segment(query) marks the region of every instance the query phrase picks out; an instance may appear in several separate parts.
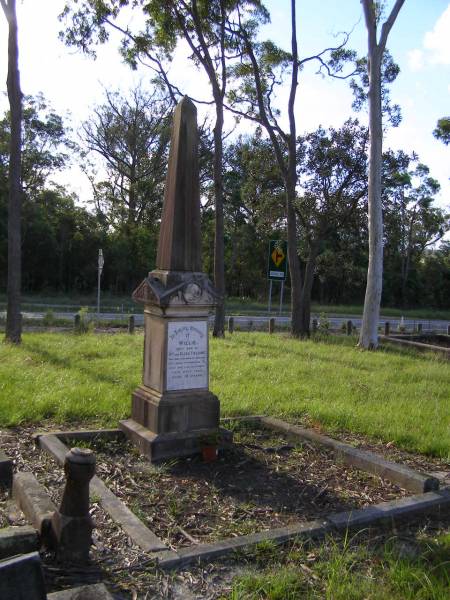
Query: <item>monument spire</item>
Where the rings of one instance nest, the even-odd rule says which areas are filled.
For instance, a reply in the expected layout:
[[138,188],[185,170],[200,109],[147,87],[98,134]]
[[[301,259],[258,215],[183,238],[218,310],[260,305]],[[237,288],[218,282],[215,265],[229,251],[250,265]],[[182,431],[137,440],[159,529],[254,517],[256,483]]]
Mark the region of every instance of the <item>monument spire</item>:
[[165,271],[178,271],[201,272],[200,206],[198,162],[198,136],[196,115],[197,111],[195,106],[188,97],[184,96],[177,106],[174,113],[167,175],[166,179],[163,210],[156,263],[156,268]]

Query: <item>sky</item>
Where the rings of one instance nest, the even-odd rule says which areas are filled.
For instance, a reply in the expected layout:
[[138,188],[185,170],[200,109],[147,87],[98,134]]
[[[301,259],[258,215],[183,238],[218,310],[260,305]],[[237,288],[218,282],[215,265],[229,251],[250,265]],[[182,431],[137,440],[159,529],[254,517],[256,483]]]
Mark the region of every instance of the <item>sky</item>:
[[[438,204],[443,207],[450,207],[450,149],[434,138],[432,132],[439,117],[450,115],[450,0],[406,0],[389,37],[387,46],[402,71],[391,87],[391,100],[401,106],[402,122],[398,128],[387,130],[384,141],[384,148],[402,149],[409,152],[415,151],[441,185]],[[97,48],[98,55],[95,61],[64,45],[57,37],[63,25],[57,20],[65,0],[18,0],[18,11],[21,83],[24,94],[42,93],[56,111],[63,115],[69,115],[75,136],[82,120],[88,118],[91,108],[101,102],[105,88],[124,91],[140,82],[145,86],[150,78],[149,70],[142,66],[136,73],[122,63],[118,50],[118,38],[113,34],[107,45]],[[297,5],[297,25],[300,57],[310,56],[329,46],[335,46],[340,32],[352,30],[349,46],[363,56],[367,51],[367,38],[360,0],[298,0]],[[315,130],[320,125],[338,127],[350,116],[355,116],[351,109],[352,97],[348,82],[322,78],[311,63],[300,75],[296,111],[298,134]],[[211,99],[207,80],[187,61],[188,51],[186,45],[181,44],[176,53],[171,70],[171,78],[186,94]],[[261,34],[288,50],[290,43],[290,0],[265,0],[271,14],[271,23],[263,28]],[[82,203],[90,199],[90,186],[79,168],[73,165],[71,169],[59,174],[55,179],[77,193]],[[0,13],[0,92],[6,91],[7,57],[7,23]],[[279,96],[279,108],[286,113],[286,93]],[[7,98],[0,94],[0,109],[2,113],[7,107]],[[136,12],[125,15],[131,22],[137,18]],[[393,0],[386,0],[387,11],[393,5]],[[357,116],[363,121],[367,119],[365,112]],[[227,116],[227,125],[231,127],[233,119]],[[199,107],[200,118],[204,109]]]

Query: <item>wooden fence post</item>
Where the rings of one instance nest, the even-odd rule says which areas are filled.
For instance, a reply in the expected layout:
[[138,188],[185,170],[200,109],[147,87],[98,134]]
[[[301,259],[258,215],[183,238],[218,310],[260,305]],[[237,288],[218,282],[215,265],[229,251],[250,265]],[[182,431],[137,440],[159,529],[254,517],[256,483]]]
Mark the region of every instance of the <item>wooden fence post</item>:
[[274,319],[273,317],[269,319],[269,334],[273,334],[275,330],[275,317]]
[[228,331],[231,335],[234,331],[234,319],[231,315],[228,319]]

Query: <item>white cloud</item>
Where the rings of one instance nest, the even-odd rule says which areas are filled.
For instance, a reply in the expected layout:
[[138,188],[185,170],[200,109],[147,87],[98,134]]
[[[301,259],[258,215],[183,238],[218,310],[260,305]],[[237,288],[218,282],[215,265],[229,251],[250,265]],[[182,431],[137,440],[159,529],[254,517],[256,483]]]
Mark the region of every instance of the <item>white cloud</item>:
[[425,64],[438,65],[450,65],[450,4],[436,22],[433,29],[425,33],[422,46],[422,49],[413,49],[408,54],[408,58],[409,66],[412,71],[417,71],[423,68]]
[[450,4],[437,21],[432,31],[425,34],[423,47],[429,51],[429,59],[432,64],[437,64],[450,65]]
[[418,49],[415,49],[408,52],[408,62],[409,66],[412,71],[419,71],[424,65],[424,54],[422,50]]

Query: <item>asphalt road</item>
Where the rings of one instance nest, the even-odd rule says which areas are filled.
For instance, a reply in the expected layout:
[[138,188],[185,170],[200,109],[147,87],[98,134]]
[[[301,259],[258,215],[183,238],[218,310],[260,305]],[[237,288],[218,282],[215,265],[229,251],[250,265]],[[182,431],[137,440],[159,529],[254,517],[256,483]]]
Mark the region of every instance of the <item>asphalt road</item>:
[[[404,325],[407,330],[411,331],[416,328],[418,324],[422,324],[423,331],[436,331],[447,332],[447,328],[450,322],[442,320],[420,319],[404,319]],[[235,327],[245,329],[253,328],[258,329],[266,329],[269,316],[233,315]],[[358,328],[361,326],[361,316],[353,315],[333,315],[326,315],[331,329],[338,329],[350,319],[353,325]],[[131,313],[103,312],[100,315],[100,320],[105,322],[123,319],[128,319]],[[379,323],[380,327],[384,327],[385,321],[390,323],[391,331],[395,331],[400,324],[400,318],[388,316],[381,316]],[[275,320],[276,325],[288,327],[291,319],[287,316],[280,316],[273,313],[271,315]],[[23,318],[40,320],[45,316],[45,312],[33,312],[23,311]],[[77,311],[70,312],[53,312],[54,317],[58,319],[73,319]],[[134,313],[136,326],[143,325],[143,313]],[[320,316],[312,313],[312,318],[316,318],[320,322]],[[96,318],[96,313],[89,313],[91,318]],[[5,316],[5,312],[1,311],[0,316]],[[211,322],[214,317],[210,317]]]

